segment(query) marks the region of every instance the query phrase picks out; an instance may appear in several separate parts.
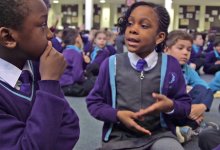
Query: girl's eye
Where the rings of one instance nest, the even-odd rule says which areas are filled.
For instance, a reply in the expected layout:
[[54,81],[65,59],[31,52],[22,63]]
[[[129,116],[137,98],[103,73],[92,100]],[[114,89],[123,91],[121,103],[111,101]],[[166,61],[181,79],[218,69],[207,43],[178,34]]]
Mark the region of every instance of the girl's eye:
[[131,22],[127,22],[127,26],[131,26],[133,23],[130,21]]
[[145,24],[140,25],[143,26],[141,27],[145,29],[149,28],[149,25]]

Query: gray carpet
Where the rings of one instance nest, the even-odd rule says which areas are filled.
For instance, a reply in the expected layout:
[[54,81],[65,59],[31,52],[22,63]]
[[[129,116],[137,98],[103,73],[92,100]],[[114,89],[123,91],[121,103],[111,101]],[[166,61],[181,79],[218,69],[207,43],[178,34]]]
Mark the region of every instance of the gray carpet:
[[[102,122],[96,120],[92,117],[90,115],[87,110],[85,101],[85,97],[81,98],[71,97],[66,97],[69,102],[71,106],[76,112],[78,115],[80,119],[80,138],[75,147],[74,150],[94,150],[100,146],[101,144]],[[220,100],[216,98],[213,102],[212,107],[210,112],[206,113],[205,121],[212,121],[217,123],[220,124],[220,115],[218,112],[218,105],[220,104]],[[198,144],[197,143],[197,139],[192,139],[194,140],[184,145],[185,150],[199,150]],[[212,76],[204,75],[201,77],[208,82],[212,79]]]

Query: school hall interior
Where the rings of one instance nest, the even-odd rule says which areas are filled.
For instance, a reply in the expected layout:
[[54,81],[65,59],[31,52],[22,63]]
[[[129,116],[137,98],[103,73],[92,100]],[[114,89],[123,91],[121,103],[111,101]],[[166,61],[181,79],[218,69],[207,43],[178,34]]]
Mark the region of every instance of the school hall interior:
[[[123,13],[126,9],[126,5],[125,0],[50,0],[51,4],[49,12],[48,23],[49,27],[55,24],[57,29],[62,30],[65,26],[69,26],[74,28],[78,28],[81,30],[89,31],[93,28],[100,29],[106,29],[113,32],[117,32],[116,24],[118,19]],[[220,39],[220,0],[150,0],[143,0],[143,1],[156,3],[162,5],[166,7],[170,15],[171,20],[169,28],[169,31],[180,29],[185,30],[190,33],[195,32],[200,32],[204,33],[204,38],[209,33],[214,33],[216,39]],[[67,99],[71,106],[76,112],[80,119],[80,138],[75,147],[74,150],[94,150],[100,147],[101,145],[102,122],[95,119],[90,115],[87,109],[85,99],[87,97],[74,97],[66,96]],[[220,120],[219,119],[220,115],[219,110],[220,98],[220,94],[216,93],[214,98],[210,112],[205,113],[206,117],[205,118],[206,121],[213,121],[218,124],[220,124]],[[186,150],[199,150],[197,139],[192,139],[194,140],[183,145]],[[201,70],[200,74],[201,78],[208,82],[209,82],[213,79],[214,75],[208,75]],[[126,51],[126,48],[123,50]]]

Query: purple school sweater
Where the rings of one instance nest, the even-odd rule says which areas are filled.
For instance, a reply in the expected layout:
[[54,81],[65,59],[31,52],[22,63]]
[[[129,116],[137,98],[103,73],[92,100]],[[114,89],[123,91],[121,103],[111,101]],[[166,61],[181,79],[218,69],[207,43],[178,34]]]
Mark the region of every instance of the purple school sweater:
[[[96,64],[100,66],[103,61],[110,56],[116,54],[116,51],[114,47],[110,45],[105,45],[107,46],[102,49],[104,50],[100,50],[97,55],[93,62],[90,64],[88,64],[88,68],[90,65]],[[90,52],[90,54],[93,52],[94,48],[91,44],[93,43],[89,42],[88,43],[84,48],[85,53]],[[85,66],[84,68],[86,68]]]
[[34,81],[32,84],[32,95],[27,95],[13,88],[7,84],[0,81],[0,149],[5,150],[59,150],[63,149],[68,150],[72,150],[72,149],[78,140],[79,136],[79,122],[78,118],[76,114],[71,108],[65,98],[60,88],[60,85],[58,81],[47,80],[43,81],[37,81],[36,77],[38,76],[34,70]]
[[[165,73],[165,77],[162,89],[162,93],[174,101],[174,111],[171,115],[163,114],[164,119],[169,129],[174,132],[175,125],[173,123],[175,122],[175,118],[186,118],[189,114],[191,110],[191,99],[186,92],[186,87],[185,82],[180,65],[174,57],[168,56],[167,65],[167,71],[163,73]],[[107,131],[112,123],[118,123],[117,114],[117,109],[112,108],[112,101],[109,72],[109,59],[107,59],[102,63],[99,74],[94,87],[86,99],[87,107],[89,111],[92,116],[99,120],[104,121],[103,132],[103,140]],[[133,69],[131,65],[129,69]]]
[[64,49],[63,54],[67,63],[67,66],[62,76],[61,77],[60,82],[61,86],[70,85],[74,84],[75,83],[80,83],[84,80],[83,65],[83,61],[82,54],[76,51],[77,50],[69,49]]
[[[190,56],[189,63],[195,63],[197,59],[201,57],[202,55],[203,48],[201,47],[199,47],[199,51],[196,53],[194,49],[194,47],[192,47],[191,55]],[[198,47],[198,46],[197,45],[197,47]]]
[[206,69],[207,71],[210,67],[214,67],[216,64],[214,63],[218,60],[219,60],[216,56],[214,51],[210,52],[205,55],[205,62],[204,67],[204,71],[207,72]]

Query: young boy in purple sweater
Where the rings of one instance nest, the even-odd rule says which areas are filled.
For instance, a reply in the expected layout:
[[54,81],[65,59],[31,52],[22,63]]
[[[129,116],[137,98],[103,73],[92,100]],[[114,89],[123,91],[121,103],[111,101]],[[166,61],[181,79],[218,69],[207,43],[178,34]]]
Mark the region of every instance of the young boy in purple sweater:
[[182,72],[180,66],[176,60],[172,57],[155,52],[163,47],[163,42],[166,37],[169,23],[169,15],[164,7],[152,3],[142,2],[137,2],[130,7],[124,16],[120,20],[119,25],[121,33],[125,33],[125,42],[129,52],[111,56],[102,63],[99,74],[94,87],[87,98],[87,106],[89,111],[92,116],[104,122],[103,133],[103,142],[102,149],[155,149],[166,150],[168,149],[183,150],[183,148],[172,133],[176,118],[184,118],[188,116],[190,112],[190,97],[186,92],[186,88]]
[[[47,26],[47,21],[48,9],[46,3],[42,0],[4,0],[0,2],[0,77],[0,149],[9,150],[58,150],[63,149],[68,150],[72,150],[79,137],[79,121],[75,112],[71,109],[60,88],[59,79],[63,72],[66,66],[66,63],[63,56],[53,48],[51,42],[47,42],[52,38],[52,34]],[[36,61],[34,64],[31,60]]]

